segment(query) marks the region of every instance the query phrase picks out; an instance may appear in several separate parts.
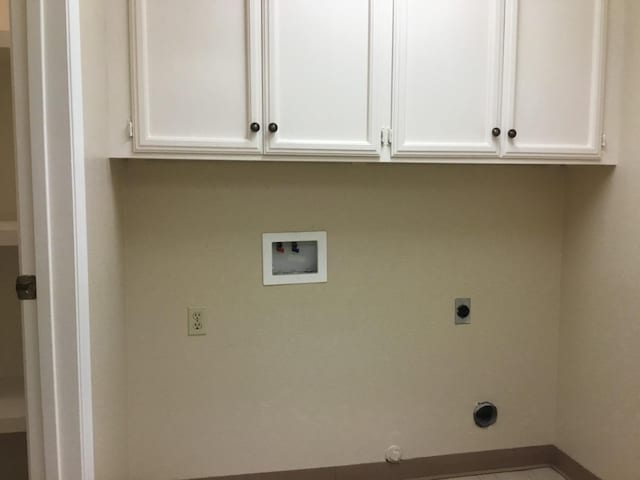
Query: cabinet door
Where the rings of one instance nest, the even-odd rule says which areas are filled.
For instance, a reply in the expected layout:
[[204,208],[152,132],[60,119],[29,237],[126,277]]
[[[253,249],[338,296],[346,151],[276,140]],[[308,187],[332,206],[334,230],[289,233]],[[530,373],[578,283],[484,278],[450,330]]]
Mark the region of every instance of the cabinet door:
[[134,87],[135,149],[141,151],[261,153],[263,127],[256,133],[249,127],[253,121],[261,125],[262,110],[261,100],[261,21],[259,0],[132,0],[132,6]]
[[328,154],[377,155],[380,150],[381,128],[389,125],[391,68],[392,0],[265,0],[265,91],[267,96],[265,123],[277,125],[277,132],[265,131],[265,152],[272,153],[324,155]]
[[502,59],[504,0],[396,0],[394,20],[394,75],[392,152],[394,156],[457,155],[497,155],[499,143],[491,131],[499,125],[499,99]]
[[513,133],[503,136],[503,151],[510,156],[572,156],[581,157],[596,156],[600,154],[606,6],[606,0],[507,0],[506,41],[505,52],[504,131]]

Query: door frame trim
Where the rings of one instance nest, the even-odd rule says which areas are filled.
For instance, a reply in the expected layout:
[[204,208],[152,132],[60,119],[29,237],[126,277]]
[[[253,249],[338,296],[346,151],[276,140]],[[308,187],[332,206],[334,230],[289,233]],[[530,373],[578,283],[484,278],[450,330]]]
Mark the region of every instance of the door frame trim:
[[29,466],[31,480],[94,479],[94,464],[86,205],[84,163],[84,144],[79,0],[11,0],[13,63],[16,68],[15,77],[16,154],[19,187],[20,263],[21,273],[35,273],[38,279],[38,299],[23,303]]

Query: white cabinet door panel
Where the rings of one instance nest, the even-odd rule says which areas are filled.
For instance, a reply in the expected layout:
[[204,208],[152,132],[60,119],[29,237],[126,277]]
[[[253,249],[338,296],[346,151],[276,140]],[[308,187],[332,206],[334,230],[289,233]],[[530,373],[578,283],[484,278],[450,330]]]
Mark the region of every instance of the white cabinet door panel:
[[265,0],[265,91],[266,99],[265,128],[270,123],[277,124],[278,130],[274,134],[265,130],[265,152],[270,153],[327,155],[331,154],[376,155],[380,148],[380,132],[382,127],[389,126],[390,109],[392,1],[386,0]]
[[492,129],[499,126],[499,96],[501,81],[504,9],[504,0],[396,0],[394,20],[394,75],[392,152],[394,156],[462,155],[497,155],[499,143],[492,135]]
[[133,0],[132,5],[135,134],[136,151],[215,152],[261,153],[262,131],[255,133],[249,129],[252,122],[261,123],[262,112],[261,81],[261,21],[260,0]]
[[606,0],[507,0],[504,109],[503,116],[505,133],[511,129],[516,131],[515,139],[503,135],[503,151],[508,155],[597,156],[600,152],[605,33]]

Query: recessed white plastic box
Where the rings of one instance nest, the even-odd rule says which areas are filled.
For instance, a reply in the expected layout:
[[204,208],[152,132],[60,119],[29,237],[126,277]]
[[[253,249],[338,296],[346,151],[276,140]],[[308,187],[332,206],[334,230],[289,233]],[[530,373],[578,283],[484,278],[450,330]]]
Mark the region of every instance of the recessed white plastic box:
[[327,232],[284,232],[282,233],[263,233],[263,285],[269,285],[320,283],[327,282]]

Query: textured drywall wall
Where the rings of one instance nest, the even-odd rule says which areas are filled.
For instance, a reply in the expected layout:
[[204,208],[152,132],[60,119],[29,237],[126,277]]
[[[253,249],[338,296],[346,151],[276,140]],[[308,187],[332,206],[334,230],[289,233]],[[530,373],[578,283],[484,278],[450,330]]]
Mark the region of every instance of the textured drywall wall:
[[80,2],[82,44],[86,175],[90,293],[90,307],[94,421],[95,480],[124,480],[127,474],[126,427],[127,418],[126,403],[126,380],[125,321],[123,287],[123,259],[118,192],[118,164],[110,164],[105,138],[107,112],[109,107],[106,95],[107,72],[105,62],[106,55],[105,18],[103,11],[103,2]]
[[[554,439],[564,173],[560,167],[412,166],[130,161],[127,167],[125,213],[129,442],[130,478],[155,480],[381,461],[388,445],[400,444],[408,457],[552,443]],[[261,233],[266,232],[324,230],[328,232],[328,284],[263,287],[261,267]],[[493,400],[501,410],[497,426],[481,431],[471,421],[474,403],[483,400]],[[186,337],[186,308],[191,305],[207,307],[210,316],[207,337]],[[453,325],[454,297],[472,297],[472,326]]]
[[[624,15],[617,16],[625,22],[615,26],[625,30],[625,46],[618,46],[624,53],[624,81],[621,88],[621,96],[624,100],[620,125],[621,141],[619,149],[620,164],[614,171],[571,168],[568,175],[567,204],[567,218],[562,302],[558,426],[558,446],[605,480],[637,480],[640,472],[640,165],[640,48],[640,1],[627,0]],[[620,11],[620,1],[611,6]]]
[[8,48],[0,48],[0,221],[12,221],[16,219],[16,204],[14,135],[11,81],[10,52]]

